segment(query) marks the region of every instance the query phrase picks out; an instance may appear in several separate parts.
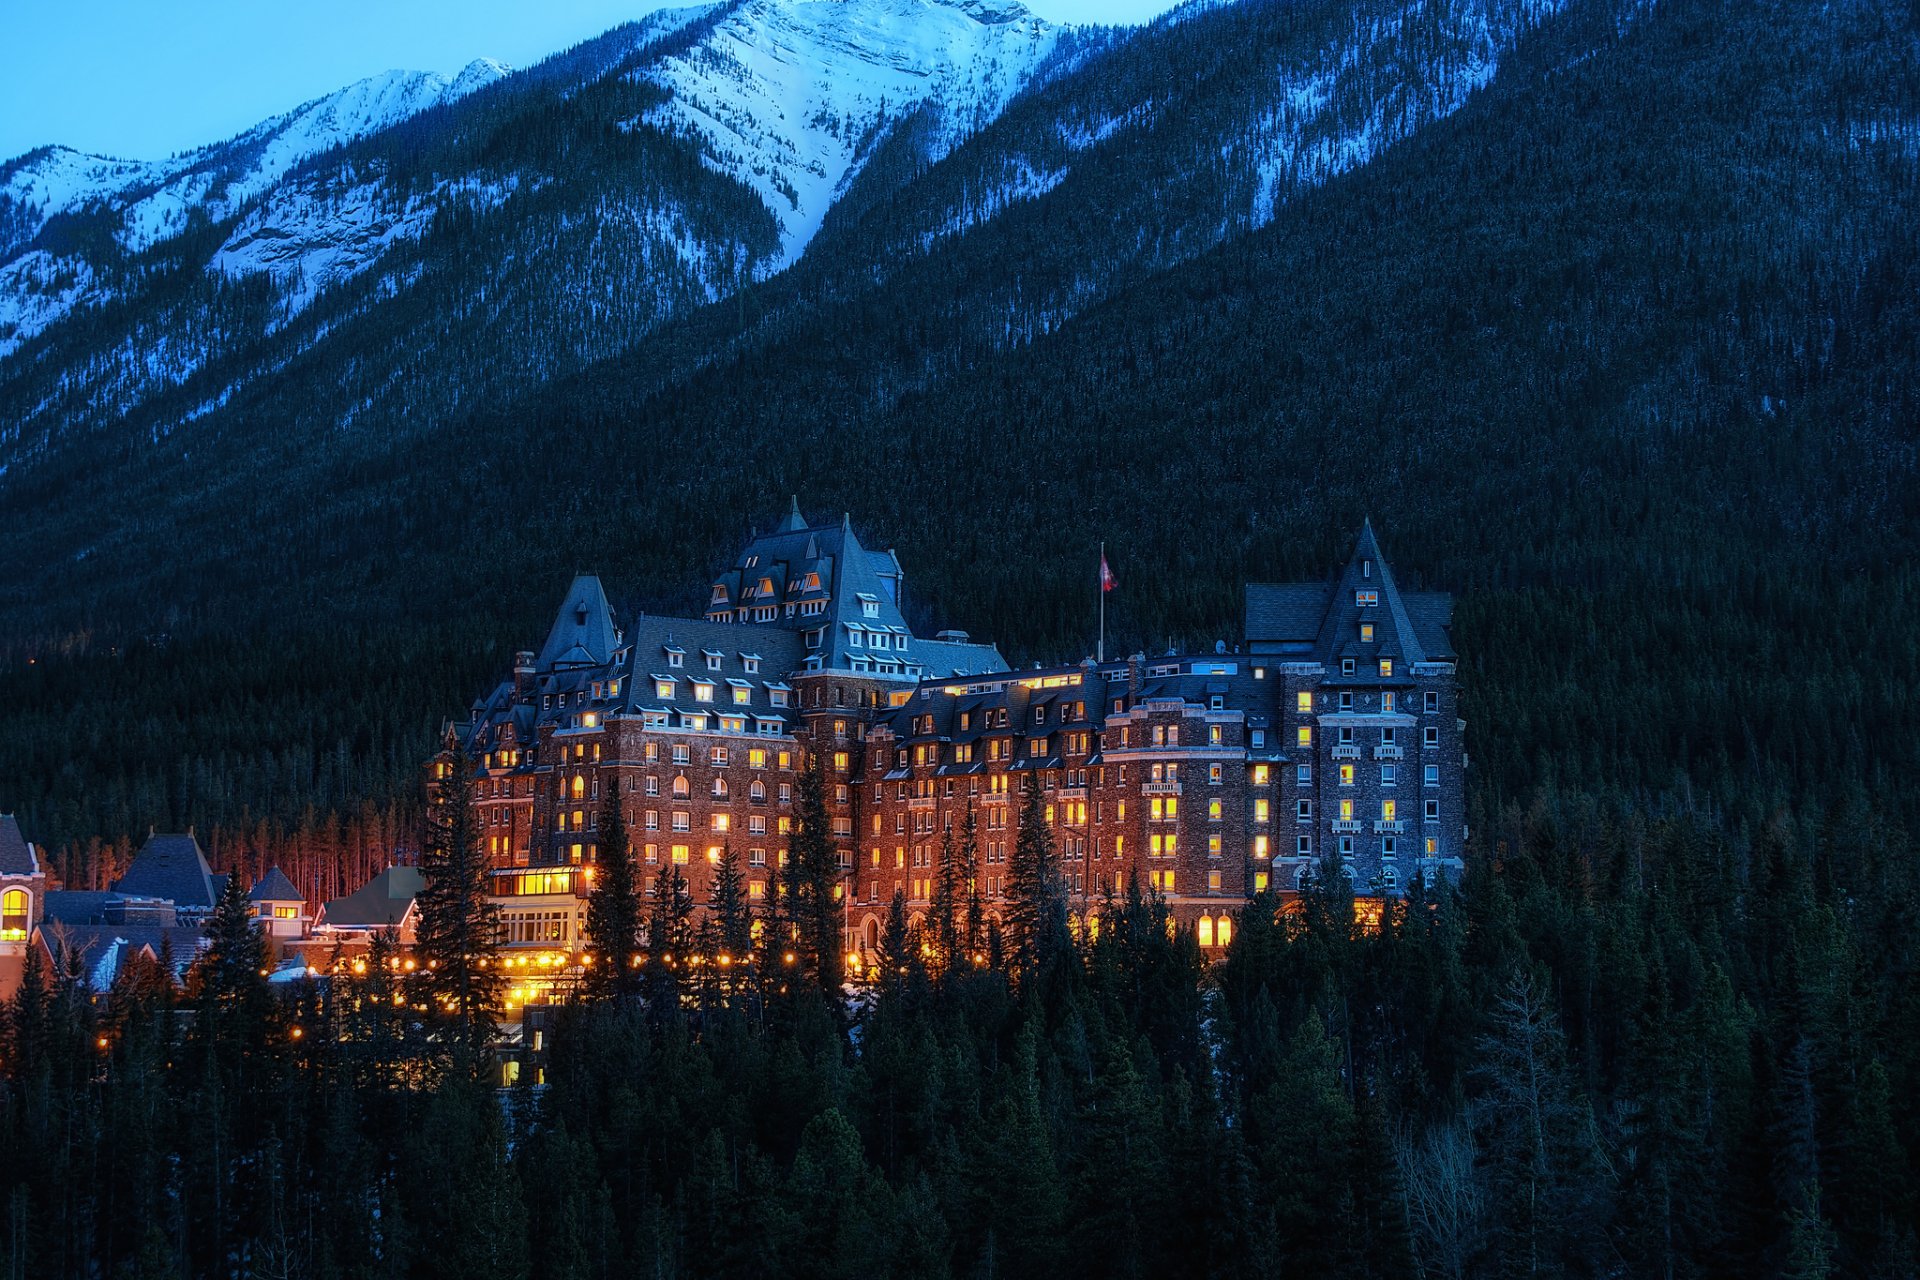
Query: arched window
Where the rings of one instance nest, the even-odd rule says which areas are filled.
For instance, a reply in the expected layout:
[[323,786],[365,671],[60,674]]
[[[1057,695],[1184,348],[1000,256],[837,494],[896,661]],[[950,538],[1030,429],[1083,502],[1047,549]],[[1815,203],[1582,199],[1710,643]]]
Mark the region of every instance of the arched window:
[[1231,918],[1223,915],[1218,922],[1216,930],[1216,945],[1223,948],[1229,946],[1232,940],[1233,927]]
[[14,888],[7,890],[0,900],[0,941],[24,941],[27,935],[30,897],[24,889]]
[[672,781],[672,794],[674,798],[687,798],[690,794],[690,785],[687,778],[683,775],[677,775]]
[[1199,919],[1197,925],[1198,942],[1201,947],[1208,948],[1214,946],[1214,923],[1211,917],[1203,915]]
[[712,794],[715,798],[726,799],[729,793],[728,781],[724,775],[716,775],[712,781]]
[[572,798],[577,800],[584,797],[585,789],[584,776],[576,774],[573,778],[571,784],[571,792]]
[[762,803],[766,800],[766,788],[764,783],[756,779],[750,785],[749,795],[751,802]]

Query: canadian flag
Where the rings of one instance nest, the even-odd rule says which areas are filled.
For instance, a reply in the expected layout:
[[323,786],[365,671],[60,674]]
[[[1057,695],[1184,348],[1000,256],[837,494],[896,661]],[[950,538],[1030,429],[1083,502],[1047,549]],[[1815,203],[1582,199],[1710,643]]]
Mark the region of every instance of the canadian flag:
[[1099,574],[1099,580],[1100,588],[1103,593],[1115,590],[1118,585],[1118,580],[1110,568],[1103,551],[1101,555]]

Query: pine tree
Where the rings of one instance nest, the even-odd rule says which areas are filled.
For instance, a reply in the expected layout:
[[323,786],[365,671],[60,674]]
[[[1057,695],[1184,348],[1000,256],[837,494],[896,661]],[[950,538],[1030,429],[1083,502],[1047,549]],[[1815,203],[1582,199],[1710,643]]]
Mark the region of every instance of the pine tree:
[[605,788],[598,820],[598,859],[595,883],[588,901],[586,931],[591,964],[586,972],[589,990],[617,996],[637,988],[634,959],[638,953],[641,907],[629,837],[619,796],[618,780],[614,777]]
[[984,955],[986,920],[979,875],[977,824],[974,807],[969,803],[962,825],[961,855],[966,883],[966,898],[962,932],[962,942],[968,966],[977,963],[976,957]]
[[802,970],[811,976],[823,992],[833,990],[838,984],[842,966],[834,893],[839,870],[826,803],[825,750],[813,749],[800,779],[796,798],[794,831],[789,853],[785,910]]
[[489,900],[488,866],[482,853],[473,799],[473,763],[450,739],[447,764],[437,795],[430,797],[433,812],[422,860],[424,886],[420,894],[416,949],[428,974],[423,981],[439,1010],[451,1016],[457,1046],[473,1057],[470,1066],[478,1066],[478,1056],[492,1041],[500,1008],[501,972],[494,962],[498,939],[497,912]]
[[1057,859],[1038,772],[1030,770],[1025,777],[1016,843],[1009,865],[1007,923],[1012,937],[1014,969],[1022,981],[1029,981],[1049,971],[1070,949],[1066,895],[1057,864]]
[[714,924],[714,941],[719,950],[735,962],[743,960],[752,949],[752,909],[746,895],[745,880],[732,845],[726,844],[723,849],[712,883],[709,900],[709,918]]
[[[959,849],[956,845],[953,828],[950,824],[943,829],[937,870],[926,925],[933,952],[934,967],[943,978],[962,963],[961,950],[962,923],[959,916],[963,888]],[[967,820],[971,823],[971,807],[969,803]]]

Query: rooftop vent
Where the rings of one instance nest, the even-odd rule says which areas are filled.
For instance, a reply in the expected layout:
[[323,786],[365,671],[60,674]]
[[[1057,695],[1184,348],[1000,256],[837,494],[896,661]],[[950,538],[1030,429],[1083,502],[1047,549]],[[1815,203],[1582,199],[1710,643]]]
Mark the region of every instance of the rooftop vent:
[[969,633],[963,630],[949,629],[937,632],[935,638],[939,642],[956,643],[967,643],[969,639]]

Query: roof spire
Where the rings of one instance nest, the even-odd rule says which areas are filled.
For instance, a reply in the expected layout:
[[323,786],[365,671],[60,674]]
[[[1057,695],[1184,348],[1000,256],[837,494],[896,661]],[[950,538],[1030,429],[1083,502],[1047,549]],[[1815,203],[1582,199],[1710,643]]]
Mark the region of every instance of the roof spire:
[[802,531],[808,527],[799,507],[797,495],[792,495],[790,501],[790,511],[779,532],[791,532]]

